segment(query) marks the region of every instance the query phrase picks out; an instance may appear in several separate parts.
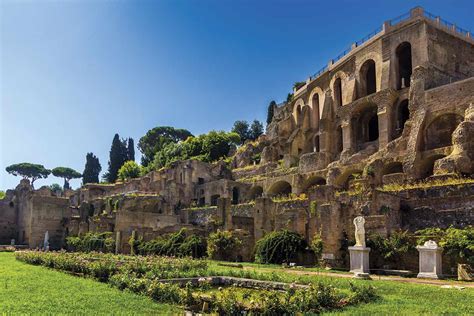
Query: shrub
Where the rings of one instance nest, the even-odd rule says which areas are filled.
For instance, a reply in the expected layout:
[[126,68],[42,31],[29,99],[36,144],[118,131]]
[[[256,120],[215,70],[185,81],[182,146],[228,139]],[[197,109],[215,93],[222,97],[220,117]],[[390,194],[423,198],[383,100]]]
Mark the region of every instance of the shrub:
[[140,177],[141,173],[141,166],[139,165],[134,161],[130,160],[131,161],[126,161],[120,168],[118,171],[118,176],[119,180],[124,181],[128,179],[136,178]]
[[181,257],[190,256],[196,258],[200,258],[206,256],[206,244],[204,238],[194,235],[186,236],[186,229],[181,229],[180,231],[162,236],[147,242],[140,242],[137,247],[140,254],[151,255],[149,254]]
[[267,234],[261,239],[257,241],[255,248],[255,258],[257,263],[275,263],[279,264],[285,262],[289,262],[296,259],[297,253],[304,250],[307,246],[306,241],[297,233],[286,230],[282,230],[280,231],[275,231]]
[[323,242],[320,234],[316,234],[313,238],[311,242],[310,247],[318,258],[320,257],[323,251]]
[[359,286],[358,286],[352,283],[349,283],[350,287],[351,293],[349,297],[349,304],[369,303],[369,302],[377,300],[379,297],[376,293],[376,291],[374,287],[370,285],[364,286],[365,285]]
[[379,256],[390,262],[394,263],[399,261],[405,255],[411,251],[414,251],[415,245],[413,239],[411,235],[408,231],[396,231],[391,233],[391,235],[387,237],[377,234],[370,235],[367,241],[367,246],[373,250],[374,254]]
[[66,242],[69,250],[83,252],[99,251],[100,252],[113,252],[115,249],[115,241],[113,237],[111,232],[97,233],[89,232],[82,236],[71,236],[66,238]]
[[445,253],[456,258],[459,263],[467,263],[474,265],[474,226],[469,226],[462,229],[451,227],[445,230],[438,228],[430,228],[418,231],[416,233],[418,237],[418,243],[422,244],[429,239],[437,241],[439,246],[444,248]]
[[217,230],[217,232],[210,234],[208,238],[207,245],[207,249],[208,255],[211,259],[222,260],[228,260],[232,258],[235,258],[243,242],[238,238],[230,231],[225,231]]

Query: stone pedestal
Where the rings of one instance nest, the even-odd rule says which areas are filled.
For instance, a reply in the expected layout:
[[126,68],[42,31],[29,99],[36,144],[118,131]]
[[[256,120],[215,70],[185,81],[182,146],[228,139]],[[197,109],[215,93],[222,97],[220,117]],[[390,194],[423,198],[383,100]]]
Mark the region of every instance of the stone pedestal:
[[437,245],[435,241],[430,240],[425,242],[423,246],[418,246],[416,247],[419,252],[419,272],[417,276],[419,278],[428,278],[437,279],[442,276],[442,255],[443,249]]
[[357,278],[369,278],[369,256],[370,248],[361,246],[353,246],[348,248],[350,253],[350,272],[353,272]]

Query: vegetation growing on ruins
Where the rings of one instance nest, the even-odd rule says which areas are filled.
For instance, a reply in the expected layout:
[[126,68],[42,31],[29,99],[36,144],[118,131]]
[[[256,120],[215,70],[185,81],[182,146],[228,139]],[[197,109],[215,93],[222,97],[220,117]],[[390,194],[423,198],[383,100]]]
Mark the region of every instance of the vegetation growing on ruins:
[[4,191],[0,190],[0,200],[4,199],[6,194],[5,193]]
[[183,228],[177,232],[164,235],[146,242],[142,241],[137,245],[138,253],[145,255],[155,255],[179,257],[187,257],[200,258],[206,256],[206,240],[199,236],[192,234],[188,234],[186,229]]
[[394,231],[388,236],[383,236],[379,234],[372,234],[368,236],[367,241],[367,246],[371,248],[375,257],[379,257],[384,259],[384,262],[393,264],[399,262],[402,258],[402,257],[414,252],[415,250],[413,235],[406,231]]
[[184,141],[177,143],[168,143],[159,151],[155,155],[152,167],[156,170],[168,166],[174,162],[190,159],[194,159],[207,162],[212,162],[228,156],[232,148],[235,148],[240,142],[240,137],[235,133],[229,133],[221,131],[212,131],[207,134],[203,134],[196,137],[189,137]]
[[427,189],[435,187],[455,185],[474,184],[474,179],[470,178],[456,177],[450,177],[443,179],[429,179],[412,183],[396,183],[386,184],[382,186],[379,190],[385,192],[397,192],[405,190],[420,189]]
[[66,241],[69,249],[73,251],[88,252],[98,251],[103,252],[113,252],[115,249],[115,240],[111,232],[97,233],[92,232],[88,232],[82,236],[70,236],[66,238]]
[[428,240],[435,240],[438,244],[438,245],[444,249],[445,253],[457,259],[458,263],[467,263],[474,264],[474,226],[469,226],[462,229],[451,227],[444,230],[440,228],[429,228],[417,231],[416,233],[418,244],[422,244]]
[[256,120],[254,120],[250,126],[247,121],[239,120],[235,121],[232,129],[231,132],[238,134],[240,138],[240,143],[242,144],[249,140],[254,141],[260,136],[263,134],[263,125],[260,121]]
[[298,254],[304,251],[308,246],[304,238],[297,233],[286,230],[282,230],[280,231],[274,231],[267,234],[262,238],[256,242],[255,249],[255,261],[258,263],[276,263],[280,264],[284,262],[286,263],[295,262]]
[[209,258],[217,260],[231,260],[236,257],[236,255],[242,245],[242,241],[230,231],[222,231],[218,229],[216,232],[210,234],[207,241],[207,251]]
[[159,126],[150,130],[142,137],[140,139],[138,143],[138,148],[142,154],[141,162],[144,167],[146,167],[151,163],[152,163],[157,152],[162,151],[166,144],[173,143],[177,143],[186,139],[193,136],[188,130],[184,129],[178,129],[173,127],[167,126]]
[[122,165],[118,171],[118,179],[122,181],[125,181],[131,179],[140,177],[142,173],[142,167],[135,162],[136,161],[129,160]]

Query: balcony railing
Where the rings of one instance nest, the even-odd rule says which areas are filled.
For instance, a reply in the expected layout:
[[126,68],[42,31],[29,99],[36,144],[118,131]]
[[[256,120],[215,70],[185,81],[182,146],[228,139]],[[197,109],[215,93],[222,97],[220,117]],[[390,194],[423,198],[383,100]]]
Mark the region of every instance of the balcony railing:
[[[431,13],[427,11],[423,10],[422,12],[423,16],[435,22],[439,23],[439,25],[451,30],[462,35],[467,37],[471,37],[471,32],[458,26]],[[383,31],[383,27],[381,26],[372,32],[367,35],[361,39],[355,42],[354,45],[346,49],[341,53],[331,60],[331,63],[335,63],[342,59],[345,56],[349,54],[354,47],[358,47],[362,45]],[[394,26],[408,20],[412,17],[412,10],[388,21],[389,26]],[[311,81],[317,78],[330,69],[328,66],[324,66],[313,75],[309,77]]]

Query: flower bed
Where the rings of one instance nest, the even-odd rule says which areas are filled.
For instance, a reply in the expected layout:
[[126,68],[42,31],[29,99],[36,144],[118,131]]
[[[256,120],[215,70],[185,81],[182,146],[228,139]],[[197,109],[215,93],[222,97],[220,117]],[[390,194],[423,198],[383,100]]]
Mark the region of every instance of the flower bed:
[[347,305],[370,302],[378,298],[374,288],[369,286],[360,287],[352,285],[349,291],[342,291],[329,284],[324,283],[312,284],[308,286],[294,286],[287,284],[286,291],[281,291],[265,287],[258,289],[247,289],[240,287],[246,282],[234,282],[232,286],[215,287],[211,282],[212,278],[198,278],[198,282],[175,283],[171,280],[167,281],[163,279],[200,277],[207,276],[211,274],[206,261],[186,258],[173,258],[153,256],[129,256],[95,253],[40,252],[36,251],[21,251],[15,253],[16,259],[28,263],[48,267],[84,276],[92,277],[123,290],[127,289],[138,294],[146,295],[159,302],[179,304],[188,309],[198,311],[202,310],[216,312],[221,315],[235,315],[244,312],[261,315],[294,315],[301,312],[305,313],[318,313],[342,308]]

